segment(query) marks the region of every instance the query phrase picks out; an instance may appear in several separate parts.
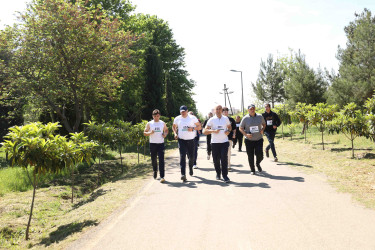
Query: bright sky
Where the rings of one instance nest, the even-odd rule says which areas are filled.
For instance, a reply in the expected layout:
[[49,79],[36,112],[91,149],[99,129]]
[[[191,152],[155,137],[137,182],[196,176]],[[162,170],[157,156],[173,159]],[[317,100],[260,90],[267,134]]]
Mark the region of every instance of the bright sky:
[[[344,31],[344,27],[354,20],[354,12],[361,13],[365,7],[375,12],[375,1],[365,0],[273,0],[256,1],[250,0],[191,0],[187,1],[167,0],[131,0],[137,7],[136,12],[155,15],[167,21],[172,29],[177,43],[186,49],[186,68],[191,77],[196,83],[194,99],[200,112],[205,115],[217,104],[224,104],[224,97],[221,93],[224,83],[234,93],[230,95],[232,107],[240,108],[241,102],[241,82],[240,73],[229,72],[233,69],[243,71],[244,102],[246,107],[249,103],[255,102],[255,97],[252,91],[251,82],[256,82],[261,59],[266,59],[270,53],[275,56],[288,54],[288,48],[301,51],[306,57],[307,62],[314,68],[338,69],[338,62],[336,56],[338,45],[345,46],[346,38]],[[11,24],[14,20],[14,12],[23,10],[29,1],[23,0],[1,0],[0,17],[0,28],[5,24]]]

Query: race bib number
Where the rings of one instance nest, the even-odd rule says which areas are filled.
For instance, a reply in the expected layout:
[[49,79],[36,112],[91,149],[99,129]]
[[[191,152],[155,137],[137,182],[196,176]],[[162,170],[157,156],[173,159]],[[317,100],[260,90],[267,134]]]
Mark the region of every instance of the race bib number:
[[161,132],[161,128],[159,127],[155,127],[154,130],[154,132]]
[[257,126],[251,126],[250,128],[250,132],[253,133],[258,133],[259,131],[259,127]]
[[240,125],[241,124],[236,124],[236,128],[237,126],[239,129]]
[[224,131],[224,126],[219,125],[218,127],[217,125],[217,129],[222,130],[220,131]]
[[270,126],[272,125],[272,120],[267,120],[267,125]]
[[188,131],[188,128],[190,127],[186,126],[183,126],[182,131]]

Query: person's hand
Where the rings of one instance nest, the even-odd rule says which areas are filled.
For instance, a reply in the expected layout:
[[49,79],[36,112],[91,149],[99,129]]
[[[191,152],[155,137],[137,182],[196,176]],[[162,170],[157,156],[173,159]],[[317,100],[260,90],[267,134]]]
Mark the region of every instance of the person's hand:
[[194,131],[194,127],[189,127],[188,130],[189,132],[193,132]]
[[231,132],[227,130],[223,133],[226,133],[224,134],[228,136],[230,133]]
[[233,133],[233,137],[231,138],[235,139],[235,133]]
[[246,134],[246,136],[249,140],[250,139],[252,138],[252,134]]
[[220,132],[220,130],[218,129],[215,130],[214,129],[212,133],[215,133],[216,134]]
[[154,134],[155,132],[156,131],[152,130],[151,129],[150,134]]
[[273,129],[276,129],[278,127],[275,125],[273,125]]
[[174,139],[178,140],[176,139],[178,139],[178,135],[176,134],[174,134]]
[[264,131],[262,130],[260,131],[261,135],[264,135]]
[[164,133],[162,135],[163,139],[164,138],[168,135]]

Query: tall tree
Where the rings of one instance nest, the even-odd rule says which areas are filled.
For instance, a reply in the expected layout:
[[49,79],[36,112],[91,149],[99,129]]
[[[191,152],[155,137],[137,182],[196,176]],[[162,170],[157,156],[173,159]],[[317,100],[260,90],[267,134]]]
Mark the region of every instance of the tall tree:
[[363,105],[368,98],[371,98],[374,93],[375,87],[375,19],[370,10],[366,9],[360,14],[355,14],[355,20],[351,22],[344,28],[347,38],[346,48],[339,47],[337,57],[340,63],[338,75],[334,77],[329,90],[328,99],[329,103],[336,103],[342,106],[346,105],[347,103],[354,102],[359,105]]
[[328,83],[320,69],[316,73],[314,69],[310,68],[305,59],[305,56],[299,51],[297,53],[292,54],[290,58],[281,58],[280,60],[285,76],[285,93],[287,102],[294,106],[298,102],[309,104],[315,104],[321,102],[325,102],[325,93],[327,89]]
[[277,102],[282,102],[285,96],[283,84],[283,76],[280,65],[277,61],[274,61],[273,57],[270,53],[265,63],[262,59],[260,65],[260,69],[256,83],[252,83],[252,87],[254,92],[259,100],[266,103],[271,103],[273,108],[276,101]]
[[[21,90],[24,96],[30,96],[42,103],[49,106],[57,115],[68,132],[77,132],[81,123],[84,111],[99,100],[108,99],[113,99],[118,86],[129,73],[131,66],[129,62],[130,53],[129,48],[137,38],[130,33],[119,29],[121,24],[118,20],[109,18],[99,9],[87,10],[84,1],[78,1],[74,4],[61,0],[46,0],[34,2],[21,17],[21,24],[3,32],[0,39],[0,46],[12,52],[12,58],[8,67],[12,72],[11,86],[13,90]],[[73,119],[69,121],[66,111],[66,106],[71,106],[74,113]]]

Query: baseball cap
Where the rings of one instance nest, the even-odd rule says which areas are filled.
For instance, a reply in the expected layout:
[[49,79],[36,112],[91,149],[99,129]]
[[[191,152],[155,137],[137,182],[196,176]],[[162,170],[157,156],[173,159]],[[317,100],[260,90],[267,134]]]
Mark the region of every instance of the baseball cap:
[[255,108],[255,104],[250,104],[248,107],[248,109]]
[[186,106],[184,105],[183,104],[180,108],[180,112],[183,111],[187,111],[188,110]]

